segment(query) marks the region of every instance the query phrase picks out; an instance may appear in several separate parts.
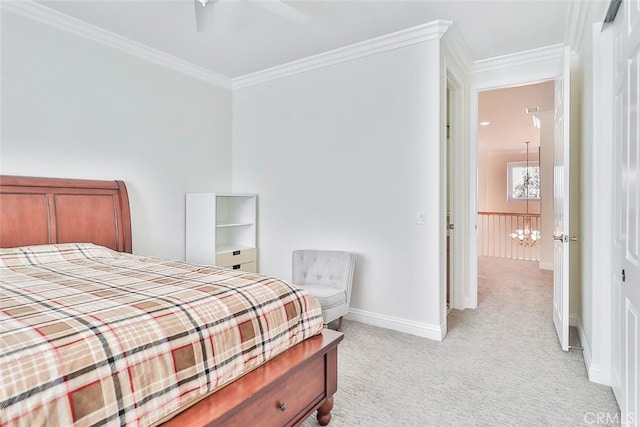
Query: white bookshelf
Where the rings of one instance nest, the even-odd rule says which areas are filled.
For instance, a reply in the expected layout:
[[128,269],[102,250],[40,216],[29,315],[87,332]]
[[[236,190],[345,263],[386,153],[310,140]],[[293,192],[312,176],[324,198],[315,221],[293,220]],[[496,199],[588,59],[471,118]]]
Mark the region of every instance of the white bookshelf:
[[186,193],[186,261],[194,264],[213,265],[257,273],[256,220],[257,195],[251,194]]

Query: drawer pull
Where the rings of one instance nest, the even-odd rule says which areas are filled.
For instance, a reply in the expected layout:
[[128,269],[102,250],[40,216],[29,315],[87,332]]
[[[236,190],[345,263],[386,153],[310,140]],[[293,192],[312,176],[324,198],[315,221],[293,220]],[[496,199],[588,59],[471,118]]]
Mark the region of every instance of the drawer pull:
[[284,412],[287,408],[286,404],[284,403],[280,403],[278,407],[279,407],[280,411]]
[[239,264],[237,265],[232,266],[232,270],[233,269],[235,270],[240,269],[241,265]]
[[240,255],[241,254],[241,250],[235,250],[237,251],[233,251],[232,254],[234,256]]

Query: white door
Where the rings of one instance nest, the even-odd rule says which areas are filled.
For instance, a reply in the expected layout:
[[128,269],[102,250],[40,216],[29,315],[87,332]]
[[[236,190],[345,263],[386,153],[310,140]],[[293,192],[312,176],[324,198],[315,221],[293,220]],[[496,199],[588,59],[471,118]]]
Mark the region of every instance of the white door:
[[553,321],[563,350],[568,351],[569,347],[569,242],[569,199],[570,145],[569,141],[570,61],[570,55],[569,48],[564,48],[561,77],[555,80],[555,117],[554,174],[554,274]]
[[621,424],[631,426],[640,425],[639,362],[640,275],[640,79],[640,2],[624,0],[614,23],[614,135],[616,182],[614,205],[614,229],[613,328],[613,388],[621,410]]

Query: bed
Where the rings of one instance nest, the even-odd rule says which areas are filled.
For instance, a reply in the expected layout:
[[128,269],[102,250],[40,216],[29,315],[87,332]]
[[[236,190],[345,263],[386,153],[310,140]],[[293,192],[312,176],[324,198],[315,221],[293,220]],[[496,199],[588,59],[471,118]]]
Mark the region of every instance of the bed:
[[129,204],[124,182],[108,181],[0,176],[0,299],[0,425],[42,425],[287,426],[298,425],[316,411],[319,425],[329,424],[337,382],[337,348],[343,334],[323,328],[318,301],[283,281],[255,274],[132,255]]

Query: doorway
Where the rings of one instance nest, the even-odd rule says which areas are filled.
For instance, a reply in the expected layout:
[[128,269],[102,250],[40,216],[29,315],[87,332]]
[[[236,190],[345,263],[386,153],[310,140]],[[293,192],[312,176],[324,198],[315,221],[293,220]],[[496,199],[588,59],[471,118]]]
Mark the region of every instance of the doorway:
[[[551,46],[533,53],[526,52],[507,58],[498,58],[494,60],[483,62],[481,66],[474,67],[470,80],[468,129],[469,139],[462,154],[463,160],[464,183],[462,187],[462,212],[464,230],[456,236],[460,242],[463,258],[462,265],[463,283],[454,282],[454,289],[460,297],[461,308],[474,308],[478,307],[477,292],[477,279],[478,275],[477,258],[478,254],[477,235],[478,231],[477,216],[477,189],[478,135],[478,100],[480,93],[487,90],[522,86],[554,80],[563,79],[568,49],[562,46]],[[455,177],[462,179],[462,172]]]
[[553,203],[553,163],[554,125],[553,119],[554,97],[554,81],[536,83],[481,91],[478,95],[478,115],[477,194],[478,256],[525,260],[538,263],[541,269],[553,270],[553,244],[549,237],[552,233]]
[[[544,58],[536,51],[536,59],[529,57],[529,53],[523,53],[523,58],[511,57],[509,63],[501,62],[483,64],[483,68],[474,72],[470,103],[470,149],[472,154],[468,164],[471,171],[477,171],[478,119],[478,100],[481,92],[491,89],[523,86],[553,80],[555,84],[554,121],[554,149],[563,153],[560,157],[555,152],[553,170],[554,197],[558,202],[554,203],[554,225],[553,234],[547,237],[554,242],[554,281],[553,318],[563,349],[568,350],[569,310],[569,277],[574,283],[574,292],[578,288],[580,281],[580,265],[574,261],[579,255],[579,251],[569,251],[569,241],[573,239],[568,227],[580,227],[579,210],[574,210],[575,215],[569,223],[569,204],[576,206],[578,191],[574,191],[570,194],[568,190],[570,186],[579,186],[579,168],[569,169],[569,158],[578,155],[578,151],[573,149],[569,155],[569,90],[570,80],[569,76],[570,58],[569,48],[560,45],[546,49]],[[467,212],[472,227],[468,236],[468,282],[469,288],[465,295],[468,303],[466,307],[477,308],[478,251],[477,230],[477,175],[469,178],[468,195],[472,198],[470,208]],[[578,298],[574,295],[571,300],[577,302]]]

